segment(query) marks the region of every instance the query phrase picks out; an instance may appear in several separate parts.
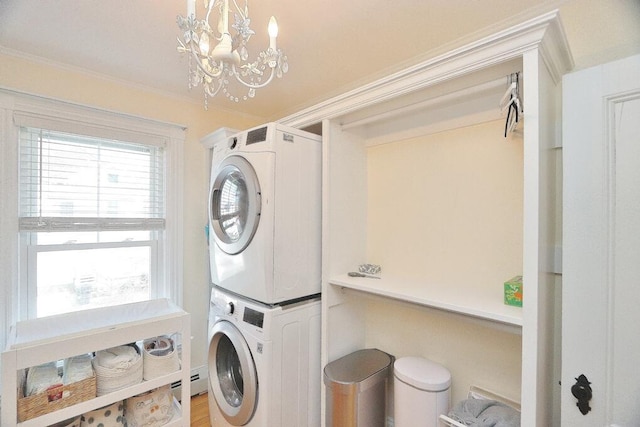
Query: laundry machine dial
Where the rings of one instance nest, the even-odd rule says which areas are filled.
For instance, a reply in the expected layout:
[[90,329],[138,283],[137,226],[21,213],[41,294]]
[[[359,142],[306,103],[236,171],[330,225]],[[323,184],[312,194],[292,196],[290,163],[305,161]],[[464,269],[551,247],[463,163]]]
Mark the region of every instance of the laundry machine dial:
[[224,311],[226,315],[230,315],[234,313],[234,309],[235,309],[233,302],[228,302],[225,307]]

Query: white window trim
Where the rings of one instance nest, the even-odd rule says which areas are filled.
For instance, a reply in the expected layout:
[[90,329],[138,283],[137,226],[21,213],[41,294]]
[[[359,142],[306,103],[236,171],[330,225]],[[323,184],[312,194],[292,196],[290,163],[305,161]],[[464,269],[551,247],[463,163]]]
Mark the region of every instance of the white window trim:
[[18,320],[21,313],[19,276],[18,194],[18,137],[19,125],[40,123],[40,127],[47,126],[54,130],[85,134],[149,144],[151,140],[161,140],[164,146],[167,165],[166,206],[165,248],[157,248],[165,256],[157,260],[165,267],[160,271],[164,276],[162,293],[170,296],[177,305],[182,306],[183,300],[183,198],[182,194],[184,170],[183,159],[183,147],[186,133],[184,126],[168,123],[37,96],[0,88],[0,269],[3,273],[0,285],[0,346],[4,348],[9,327]]

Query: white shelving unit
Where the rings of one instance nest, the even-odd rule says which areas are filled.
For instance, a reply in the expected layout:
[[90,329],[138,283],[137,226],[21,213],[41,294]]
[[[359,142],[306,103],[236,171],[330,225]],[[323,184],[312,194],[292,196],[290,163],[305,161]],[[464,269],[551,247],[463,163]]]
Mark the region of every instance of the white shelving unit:
[[[554,380],[554,333],[557,326],[556,281],[553,252],[559,245],[559,170],[561,78],[573,65],[559,15],[554,11],[501,31],[282,119],[284,124],[323,133],[323,301],[322,366],[355,350],[370,346],[379,332],[370,325],[384,326],[386,316],[392,319],[402,315],[398,300],[418,309],[427,308],[482,319],[482,323],[515,332],[518,343],[514,350],[521,348],[518,386],[522,408],[522,426],[552,426],[555,387]],[[419,278],[420,265],[404,276],[402,269],[383,269],[381,279],[353,278],[345,274],[365,262],[376,262],[370,254],[384,252],[385,227],[393,227],[392,222],[374,227],[370,223],[380,200],[373,201],[371,176],[379,171],[370,170],[370,153],[381,145],[429,135],[445,135],[470,126],[479,126],[504,118],[498,105],[507,86],[506,77],[515,72],[521,72],[524,124],[520,126],[518,140],[521,147],[519,205],[513,214],[522,220],[506,234],[518,234],[521,257],[516,263],[519,270],[500,276],[490,272],[476,281],[467,279],[462,283],[444,283],[429,277],[429,271]],[[524,276],[524,308],[503,306],[502,282],[517,274]],[[443,327],[442,323],[404,324],[417,317],[412,314],[401,318],[401,328],[418,330]],[[441,316],[438,321],[456,323],[445,335],[465,334],[465,328],[452,317]],[[465,263],[448,262],[451,279],[466,268]],[[470,355],[462,370],[483,370],[483,366]],[[410,345],[398,342],[406,331],[400,331],[391,340],[401,352]],[[394,225],[411,240],[412,227]],[[370,305],[360,296],[362,292],[374,296],[375,304]],[[487,248],[503,243],[489,239],[485,243]],[[388,250],[403,251],[395,240]],[[467,223],[471,228],[486,227],[483,223]],[[439,203],[437,199],[429,199],[422,205]],[[397,174],[407,174],[407,169],[399,168]],[[499,225],[491,224],[495,231],[502,232]],[[388,304],[388,308],[380,311],[380,304]],[[323,389],[323,417],[326,393]],[[416,192],[412,197],[428,197]],[[491,329],[484,333],[491,338]],[[410,248],[420,250],[420,244]],[[457,341],[452,347],[459,349]]]
[[[23,427],[47,426],[167,384],[181,382],[181,405],[176,400],[174,417],[166,426],[188,426],[190,422],[190,315],[166,299],[154,300],[83,311],[19,322],[12,329],[7,350],[2,353],[2,426],[16,425]],[[181,339],[181,369],[176,372],[146,381],[116,392],[101,396],[23,422],[17,423],[17,379],[19,370],[45,363],[138,341],[157,336],[177,334]]]
[[522,325],[522,308],[508,306],[503,303],[501,289],[497,286],[494,293],[488,293],[478,289],[468,288],[462,294],[459,288],[452,287],[434,283],[426,283],[405,279],[401,277],[390,277],[383,274],[380,279],[350,277],[346,274],[330,278],[330,285],[358,291],[413,304],[437,309],[490,321],[516,328],[515,332],[518,333]]

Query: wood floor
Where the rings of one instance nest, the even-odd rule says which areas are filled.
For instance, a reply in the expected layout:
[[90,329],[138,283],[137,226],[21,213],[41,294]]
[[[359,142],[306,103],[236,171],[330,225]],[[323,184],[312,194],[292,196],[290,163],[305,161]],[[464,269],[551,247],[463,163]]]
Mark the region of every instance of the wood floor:
[[191,397],[191,421],[190,423],[191,427],[211,427],[210,424],[208,406],[208,396],[207,393]]

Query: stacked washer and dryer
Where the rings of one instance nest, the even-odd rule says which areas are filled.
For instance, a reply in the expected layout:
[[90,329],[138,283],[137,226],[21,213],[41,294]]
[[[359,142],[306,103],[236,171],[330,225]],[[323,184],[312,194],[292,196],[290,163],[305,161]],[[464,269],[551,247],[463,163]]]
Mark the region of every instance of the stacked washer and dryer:
[[209,196],[210,262],[213,287],[210,300],[208,338],[209,404],[212,427],[246,426],[253,427],[320,426],[320,376],[321,204],[321,140],[319,136],[275,123],[271,123],[236,134],[214,145]]

